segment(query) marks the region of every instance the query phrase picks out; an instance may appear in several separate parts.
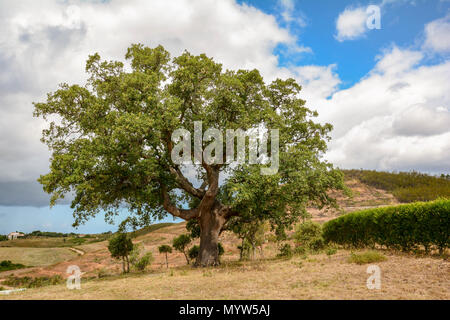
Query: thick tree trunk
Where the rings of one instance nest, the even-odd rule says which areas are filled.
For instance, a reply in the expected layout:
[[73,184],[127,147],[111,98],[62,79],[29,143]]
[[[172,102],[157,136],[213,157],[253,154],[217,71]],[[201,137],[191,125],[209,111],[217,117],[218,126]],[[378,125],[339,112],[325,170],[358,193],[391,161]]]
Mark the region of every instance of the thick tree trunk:
[[199,254],[196,261],[195,266],[200,267],[218,266],[220,264],[218,250],[219,235],[226,220],[224,218],[220,213],[220,208],[215,208],[209,212],[202,212],[200,219],[200,226],[201,230],[200,237],[200,245]]
[[[171,201],[169,191],[163,183],[161,184],[162,202],[164,209],[176,217],[182,218],[187,221],[194,219],[198,219],[201,231],[199,253],[194,266],[199,267],[206,267],[219,265],[218,243],[219,235],[226,221],[233,216],[238,214],[233,211],[231,207],[221,204],[216,198],[219,191],[219,168],[211,166],[202,161],[202,165],[206,171],[207,175],[207,183],[199,189],[195,189],[183,175],[178,168],[172,168],[171,172],[175,175],[180,187],[192,195],[200,200],[198,207],[186,210],[177,208]],[[203,189],[208,186],[207,190]],[[169,144],[169,151],[171,149]]]

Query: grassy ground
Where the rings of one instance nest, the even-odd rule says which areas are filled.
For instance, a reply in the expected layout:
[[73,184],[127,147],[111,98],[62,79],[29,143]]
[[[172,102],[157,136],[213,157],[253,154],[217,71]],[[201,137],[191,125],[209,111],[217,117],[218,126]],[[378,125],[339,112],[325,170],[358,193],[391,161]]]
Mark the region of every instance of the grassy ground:
[[90,238],[82,238],[74,237],[70,238],[56,237],[35,237],[8,241],[4,241],[0,242],[0,247],[10,247],[33,248],[58,248],[80,246],[89,244],[93,244],[104,241],[106,236],[102,235],[97,238],[92,237]]
[[21,239],[8,241],[0,242],[0,247],[12,247],[33,248],[46,248],[63,247],[67,247],[73,245],[68,242],[64,242],[64,238],[33,238],[29,239]]
[[73,291],[62,285],[32,289],[0,298],[1,299],[207,299],[364,299],[450,299],[450,267],[449,262],[438,258],[420,257],[395,253],[383,252],[387,260],[374,263],[381,268],[381,290],[368,290],[365,283],[370,275],[366,273],[368,264],[360,265],[349,262],[350,251],[340,250],[337,254],[330,256],[323,254],[295,257],[290,260],[269,259],[261,261],[237,262],[226,262],[220,268],[196,269],[186,266],[155,270],[149,273],[118,276],[94,280],[82,280],[82,289]]
[[28,266],[45,266],[72,259],[78,255],[74,252],[73,252],[67,248],[40,248],[4,247],[0,247],[0,261],[9,260],[15,263],[19,263]]

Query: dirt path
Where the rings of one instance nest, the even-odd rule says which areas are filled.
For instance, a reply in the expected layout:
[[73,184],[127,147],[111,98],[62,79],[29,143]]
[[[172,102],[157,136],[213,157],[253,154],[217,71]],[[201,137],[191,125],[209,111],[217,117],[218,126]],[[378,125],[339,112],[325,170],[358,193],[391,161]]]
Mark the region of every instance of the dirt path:
[[0,295],[8,295],[12,293],[21,292],[27,290],[24,288],[20,289],[16,289],[4,290],[0,291]]
[[78,249],[71,247],[68,249],[82,256],[86,253],[85,252],[79,249]]

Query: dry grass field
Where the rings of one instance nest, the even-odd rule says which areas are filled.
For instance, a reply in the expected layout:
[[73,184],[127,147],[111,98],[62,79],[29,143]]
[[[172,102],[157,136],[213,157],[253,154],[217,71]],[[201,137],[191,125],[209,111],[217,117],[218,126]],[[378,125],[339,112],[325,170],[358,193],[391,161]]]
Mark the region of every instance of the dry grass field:
[[47,248],[66,247],[71,245],[65,243],[63,238],[33,238],[29,239],[20,239],[0,242],[0,248],[5,247],[12,247],[33,248]]
[[337,254],[330,256],[322,254],[305,257],[295,257],[290,260],[270,259],[261,261],[237,262],[225,262],[220,268],[202,269],[194,269],[188,266],[173,267],[167,270],[163,268],[140,274],[132,274],[125,276],[112,276],[108,278],[83,281],[81,290],[69,290],[63,285],[39,288],[0,297],[0,299],[208,299],[255,299],[259,300],[274,299],[396,299],[450,299],[450,262],[438,258],[424,257],[420,258],[408,255],[385,253],[387,261],[375,263],[381,268],[382,290],[370,290],[366,288],[367,272],[367,265],[359,265],[348,262],[350,251],[340,250]]
[[55,264],[64,261],[70,260],[76,257],[78,255],[67,248],[35,248],[13,247],[0,247],[0,261],[6,260],[10,260],[15,263],[19,263],[28,266],[47,266]]

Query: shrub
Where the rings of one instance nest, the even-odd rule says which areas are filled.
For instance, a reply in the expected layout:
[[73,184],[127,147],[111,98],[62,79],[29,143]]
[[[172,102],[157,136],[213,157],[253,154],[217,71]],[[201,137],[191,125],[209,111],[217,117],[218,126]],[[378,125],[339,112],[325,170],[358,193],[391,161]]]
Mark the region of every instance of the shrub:
[[318,223],[310,221],[307,221],[297,226],[294,236],[294,239],[298,247],[299,245],[312,250],[317,251],[321,250],[326,246],[322,237],[322,226]]
[[109,276],[109,274],[105,268],[100,268],[102,269],[97,270],[97,276],[100,280],[100,278],[104,278]]
[[330,247],[330,249],[329,247],[326,251],[326,254],[329,256],[333,255],[337,253],[337,249],[335,248]]
[[294,254],[299,255],[305,255],[307,253],[307,249],[303,246],[296,246],[294,250]]
[[317,238],[321,236],[322,232],[320,224],[312,221],[306,221],[306,222],[299,224],[294,235],[294,239],[300,244],[306,244]]
[[151,252],[146,252],[139,260],[138,259],[134,265],[135,268],[139,271],[144,271],[147,266],[153,261],[153,257]]
[[425,203],[421,202],[411,204],[373,209],[350,213],[328,222],[323,226],[323,235],[326,242],[332,242],[353,247],[372,247],[377,244],[388,248],[399,249],[406,251],[412,250],[416,248],[420,245],[424,247],[426,251],[433,247],[438,248],[441,254],[449,246],[450,238],[450,200],[441,199],[433,202],[429,202]]
[[195,245],[190,249],[189,248],[188,254],[189,258],[193,260],[197,258],[199,253],[199,248],[200,250],[199,246]]
[[218,253],[219,257],[223,255],[225,251],[223,246],[219,241],[218,246]]
[[326,247],[324,239],[321,237],[319,237],[313,240],[309,243],[309,248],[313,251],[318,251],[322,250]]
[[147,252],[143,254],[142,255],[143,249],[143,245],[141,244],[136,244],[138,245],[134,245],[134,247],[130,254],[130,259],[129,257],[130,262],[134,268],[135,269],[139,271],[144,271],[147,266],[153,261],[153,257],[151,252]]
[[[197,245],[195,245],[189,249],[188,254],[188,255],[191,260],[194,260],[198,258],[200,247]],[[220,243],[218,243],[218,251],[219,257],[223,255],[225,251],[223,245]]]
[[16,277],[11,275],[4,280],[3,283],[8,286],[14,287],[31,288],[36,288],[40,287],[60,284],[64,282],[63,278],[59,274],[51,277],[38,277],[34,278],[26,276],[27,277]]
[[290,258],[294,255],[293,254],[292,248],[290,244],[286,243],[287,244],[282,245],[279,250],[279,254],[276,256],[283,258]]
[[370,251],[359,254],[351,253],[350,257],[348,258],[348,262],[351,263],[355,263],[360,265],[365,264],[385,261],[388,259],[383,255],[381,254],[376,251]]
[[21,264],[15,264],[8,260],[3,260],[5,261],[0,262],[0,272],[5,271],[21,269],[27,267]]

